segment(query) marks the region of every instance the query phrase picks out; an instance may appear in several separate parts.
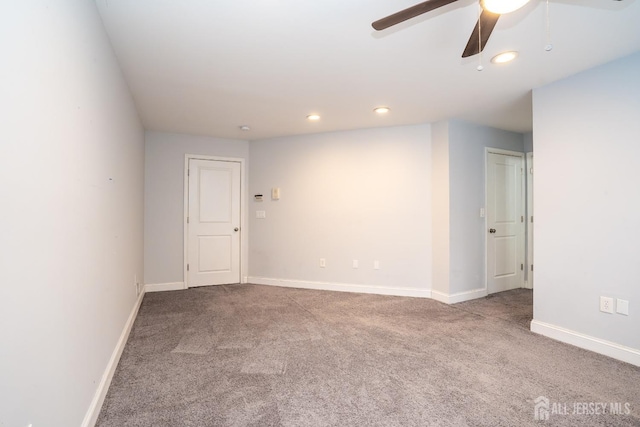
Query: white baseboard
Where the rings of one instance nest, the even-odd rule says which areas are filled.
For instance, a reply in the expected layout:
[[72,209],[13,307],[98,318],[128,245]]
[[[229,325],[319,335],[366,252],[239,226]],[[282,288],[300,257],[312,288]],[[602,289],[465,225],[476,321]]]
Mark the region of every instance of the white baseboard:
[[178,290],[182,290],[186,289],[184,282],[171,282],[169,283],[149,284],[145,284],[145,292],[158,292]]
[[404,288],[397,288],[374,286],[353,284],[307,281],[258,277],[248,277],[248,282],[254,284],[309,289],[373,294],[397,296],[419,297],[424,298],[431,298],[431,290],[425,289],[402,287]]
[[87,412],[81,425],[83,427],[93,427],[96,422],[103,404],[117,366],[123,351],[132,327],[143,299],[145,292],[143,288],[139,295],[129,316],[122,332],[105,370]]
[[530,327],[531,331],[550,338],[601,354],[632,364],[636,366],[640,366],[640,350],[632,348],[590,336],[574,331],[550,324],[538,321],[534,319],[531,323]]
[[432,298],[438,301],[448,304],[453,304],[470,300],[486,297],[487,295],[487,288],[481,288],[468,291],[460,292],[452,294],[446,294],[442,292],[431,290]]

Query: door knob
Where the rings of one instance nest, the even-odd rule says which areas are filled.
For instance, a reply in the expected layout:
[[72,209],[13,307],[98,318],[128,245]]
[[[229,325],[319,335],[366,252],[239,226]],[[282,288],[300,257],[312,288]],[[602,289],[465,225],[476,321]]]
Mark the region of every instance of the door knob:
[[238,232],[239,230],[238,226],[237,228],[236,226],[234,229],[235,232]]
[[490,230],[489,228],[489,233],[493,234],[496,233],[496,229],[492,228]]

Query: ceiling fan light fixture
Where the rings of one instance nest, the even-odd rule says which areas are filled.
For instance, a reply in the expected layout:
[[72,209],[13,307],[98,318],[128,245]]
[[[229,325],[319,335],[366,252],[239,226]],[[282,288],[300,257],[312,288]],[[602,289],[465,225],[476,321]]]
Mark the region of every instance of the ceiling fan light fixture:
[[522,7],[530,1],[528,0],[480,0],[481,7],[485,10],[497,14],[504,14],[512,12]]
[[385,106],[378,106],[380,107],[376,107],[373,111],[379,114],[384,114],[389,112],[390,110],[390,108]]
[[498,54],[494,56],[491,60],[492,63],[497,64],[502,64],[507,63],[512,61],[518,57],[518,52],[516,51],[507,51]]

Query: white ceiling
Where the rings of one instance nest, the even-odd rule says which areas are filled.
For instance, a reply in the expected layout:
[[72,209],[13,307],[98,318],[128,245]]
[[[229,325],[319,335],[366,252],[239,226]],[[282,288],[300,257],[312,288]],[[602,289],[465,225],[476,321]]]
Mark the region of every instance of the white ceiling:
[[[546,0],[534,0],[522,9],[501,17],[483,55],[484,71],[477,71],[478,57],[460,58],[477,19],[479,7],[477,0],[462,0],[378,33],[370,23],[421,1],[411,0],[96,0],[108,33],[147,129],[253,140],[288,135],[372,127],[423,123],[456,118],[518,132],[531,131],[531,89],[608,61],[640,50],[640,1],[585,0],[581,1],[550,0],[552,52],[546,52]],[[503,50],[519,50],[520,56],[513,64],[497,66],[490,63],[490,57]],[[392,111],[383,117],[371,112],[375,106],[389,105]],[[309,122],[304,118],[312,112],[322,114],[320,122]],[[239,125],[250,125],[250,132],[240,131]]]

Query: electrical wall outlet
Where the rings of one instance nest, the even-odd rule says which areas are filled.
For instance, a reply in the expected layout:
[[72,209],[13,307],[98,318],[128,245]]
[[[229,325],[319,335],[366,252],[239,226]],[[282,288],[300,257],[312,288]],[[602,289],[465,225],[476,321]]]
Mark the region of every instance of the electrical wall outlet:
[[322,268],[325,268],[326,266],[326,259],[324,258],[320,258],[319,262],[319,266]]
[[375,260],[373,266],[373,267],[375,270],[379,270],[380,268],[380,262],[377,260]]
[[600,311],[602,312],[609,313],[613,314],[614,310],[614,303],[613,299],[614,298],[601,296],[600,299]]
[[359,261],[357,260],[353,260],[352,262],[352,266],[354,269],[358,269],[359,267]]
[[629,301],[627,300],[617,299],[616,302],[616,313],[625,315],[629,315]]

